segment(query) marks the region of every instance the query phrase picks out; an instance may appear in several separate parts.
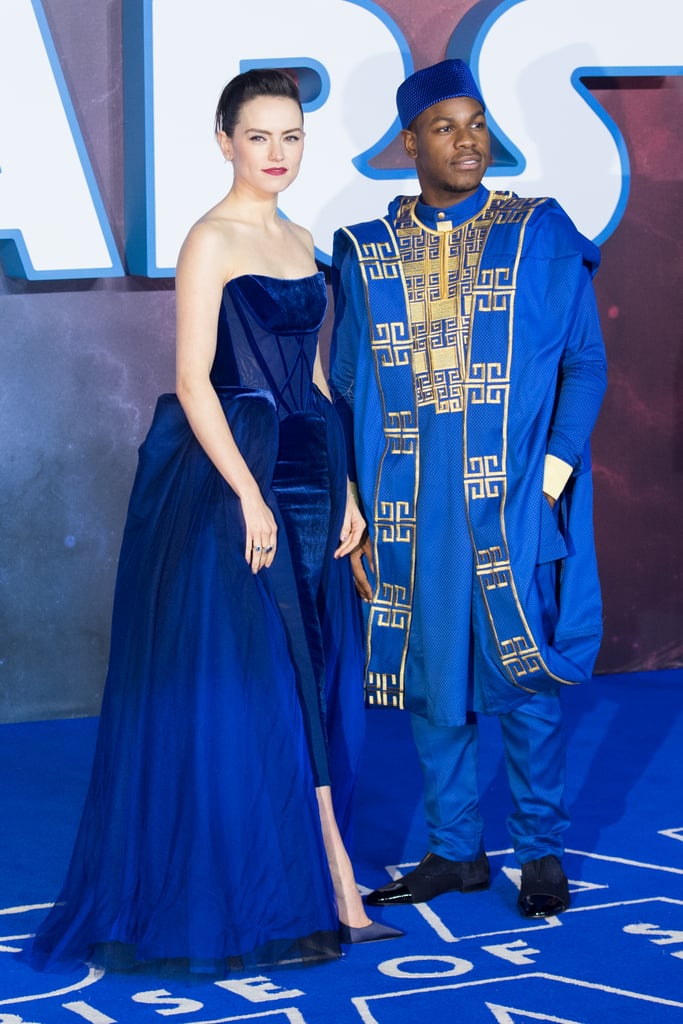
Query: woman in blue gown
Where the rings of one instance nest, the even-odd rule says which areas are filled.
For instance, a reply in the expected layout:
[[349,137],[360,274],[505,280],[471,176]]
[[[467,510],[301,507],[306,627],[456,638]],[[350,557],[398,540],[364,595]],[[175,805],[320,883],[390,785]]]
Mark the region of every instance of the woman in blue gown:
[[401,933],[370,921],[364,911],[342,835],[348,832],[349,807],[362,736],[362,654],[359,616],[346,555],[358,544],[364,524],[347,485],[342,436],[317,359],[317,333],[327,310],[324,277],[316,271],[311,235],[278,214],[277,196],[296,177],[303,150],[302,112],[295,83],[283,72],[264,70],[241,74],[224,88],[216,115],[217,140],[235,175],[229,194],[194,225],[183,245],[177,267],[177,394],[160,397],[150,431],[142,446],[123,539],[115,592],[110,658],[91,782],[65,887],[27,954],[40,968],[65,969],[87,961],[128,969],[152,961],[224,973],[234,968],[294,961],[315,962],[339,956],[339,942],[368,941]]

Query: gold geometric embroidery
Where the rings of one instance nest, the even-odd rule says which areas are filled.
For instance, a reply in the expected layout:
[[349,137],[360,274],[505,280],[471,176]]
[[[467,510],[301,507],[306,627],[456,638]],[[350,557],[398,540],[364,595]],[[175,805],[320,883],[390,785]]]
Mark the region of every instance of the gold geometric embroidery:
[[488,498],[500,498],[505,480],[505,474],[500,465],[499,455],[492,455],[472,457],[468,458],[468,466],[465,478],[466,489],[469,500],[476,500]]
[[[380,352],[387,352],[385,365],[405,364],[406,348],[409,343],[417,407],[430,406],[437,412],[463,412],[466,407],[463,399],[480,408],[465,423],[465,500],[469,503],[494,498],[493,514],[498,525],[480,535],[476,509],[468,507],[473,540],[488,544],[476,552],[476,573],[498,645],[501,664],[512,681],[523,685],[525,677],[547,671],[534,639],[524,620],[504,534],[503,510],[506,496],[505,443],[498,454],[483,454],[482,446],[497,448],[495,434],[501,421],[504,440],[509,384],[509,321],[513,308],[517,264],[489,269],[480,267],[491,224],[507,222],[522,225],[540,200],[513,200],[501,192],[472,221],[442,234],[425,228],[415,218],[415,199],[403,198],[393,228],[404,272],[402,282],[410,320],[410,339],[403,338],[398,327],[385,324]],[[371,641],[373,625],[402,630],[406,640],[411,620],[413,582],[389,585],[380,577],[380,594],[370,608],[368,636]],[[414,502],[407,500],[401,509],[389,501],[380,508],[377,539],[414,543]],[[473,318],[491,311],[498,361],[469,364]],[[399,411],[385,428],[390,441],[387,453],[410,451],[415,439],[410,415]],[[369,702],[384,703],[393,687],[402,688],[403,671],[389,658],[393,672],[370,672]],[[509,636],[501,641],[501,626]],[[479,426],[491,433],[479,435]]]
[[509,300],[514,291],[512,267],[502,267],[500,268],[491,268],[483,270],[476,287],[476,307],[478,312],[507,312]]
[[435,299],[429,303],[429,315],[432,325],[437,321],[443,321],[452,319],[454,312],[454,301],[451,297],[444,299]]
[[381,501],[378,506],[376,522],[380,540],[384,543],[405,543],[412,544],[415,526],[415,517],[410,504],[406,501]]
[[409,306],[411,322],[414,324],[423,324],[427,318],[427,308],[424,299],[411,301]]
[[[505,304],[511,292],[507,268],[491,273],[480,273],[480,259],[491,220],[486,214],[447,232],[432,232],[415,223],[411,216],[411,208],[407,207],[399,217],[397,239],[404,270],[412,331],[413,369],[418,407],[432,406],[437,413],[461,413],[465,407],[464,392],[467,375],[467,357],[473,308],[490,304],[493,288],[503,287]],[[479,395],[484,393],[486,402],[499,403],[501,399],[502,372],[491,367],[485,380],[489,387],[482,393],[477,376],[472,401],[481,401]]]
[[486,590],[490,590],[506,588],[511,585],[511,567],[508,554],[499,545],[490,548],[478,550],[476,554],[477,561],[476,572]]
[[412,410],[397,412],[387,411],[388,424],[385,428],[385,435],[389,442],[389,450],[391,454],[404,454],[411,455],[415,453],[418,434],[418,430],[413,420]]
[[509,384],[509,378],[499,362],[477,363],[471,365],[468,381],[468,395],[471,404],[484,404],[499,405],[503,400]]
[[387,242],[385,243],[367,243],[361,246],[361,258],[367,265],[369,277],[373,280],[396,279],[399,274],[399,269],[392,246]]
[[435,372],[444,371],[451,369],[459,369],[458,350],[454,345],[442,348],[432,348],[430,352],[430,359],[432,368]]
[[528,636],[517,636],[501,642],[501,653],[503,665],[518,679],[535,672],[542,671],[544,667],[538,649],[534,643],[530,645]]
[[383,583],[380,593],[373,604],[373,624],[379,627],[390,628],[405,630],[411,609],[410,605],[407,599],[407,591],[405,587],[395,584]]
[[527,198],[521,203],[517,203],[510,205],[504,204],[497,209],[495,217],[496,224],[518,224],[528,217],[529,211],[547,201],[542,198]]
[[433,377],[435,408],[437,413],[449,412],[458,413],[462,412],[464,407],[464,390],[458,374],[450,374],[434,373]]
[[365,695],[366,703],[371,706],[378,706],[398,708],[403,708],[403,696],[401,682],[395,673],[384,673],[369,671],[366,678]]
[[408,365],[411,357],[412,344],[407,324],[401,322],[387,322],[374,325],[372,344],[373,349],[377,351],[382,367],[395,367]]
[[416,378],[425,375],[427,370],[427,355],[426,351],[413,351],[413,370]]

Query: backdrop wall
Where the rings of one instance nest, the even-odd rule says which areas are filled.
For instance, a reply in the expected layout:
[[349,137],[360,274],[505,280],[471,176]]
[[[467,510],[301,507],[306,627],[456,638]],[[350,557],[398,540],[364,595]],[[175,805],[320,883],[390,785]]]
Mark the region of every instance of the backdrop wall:
[[[675,63],[663,43],[661,59],[633,26],[655,22],[664,42],[683,38],[683,17],[677,0],[592,0],[590,18],[579,0],[483,0],[421,0],[304,0],[260,5],[264,32],[254,31],[253,14],[218,0],[157,4],[140,0],[7,0],[0,11],[0,269],[0,433],[3,451],[0,497],[0,722],[98,713],[105,672],[115,566],[136,457],[158,394],[173,389],[174,278],[134,216],[137,201],[149,236],[151,200],[162,210],[163,151],[156,149],[156,192],[145,169],[155,142],[144,123],[136,136],[130,119],[163,117],[163,99],[147,93],[142,65],[135,66],[123,26],[140,15],[143,44],[156,8],[185,17],[187,34],[213,16],[227,20],[226,61],[209,60],[201,41],[175,56],[176,79],[193,96],[193,69],[210,65],[211,101],[199,108],[174,100],[178,132],[166,116],[163,138],[185,153],[186,128],[201,120],[213,177],[200,188],[190,170],[179,183],[169,170],[170,195],[201,197],[197,215],[214,200],[208,191],[230,185],[210,140],[212,109],[220,87],[246,61],[275,59],[272,40],[293,31],[324,88],[307,109],[307,159],[316,173],[302,184],[290,214],[314,229],[323,263],[334,225],[385,209],[387,196],[416,189],[396,143],[391,104],[401,74],[453,54],[468,57],[477,69],[499,142],[497,174],[520,194],[548,193],[536,184],[556,174],[557,194],[582,226],[608,212],[593,234],[602,242],[603,262],[596,284],[610,366],[610,387],[594,437],[597,534],[605,603],[605,640],[597,668],[604,672],[683,666],[683,533],[679,524],[683,469],[683,290],[681,286],[683,218],[683,52]],[[124,270],[65,274],[31,263],[30,218],[17,204],[16,172],[29,146],[36,231],[46,239],[64,239],[64,253],[79,229],[62,223],[68,198],[48,130],[54,119],[25,102],[10,73],[20,43],[18,25],[39,21],[61,75],[114,257]],[[583,69],[567,93],[608,127],[619,160],[609,172],[591,139],[552,97],[559,65],[567,83],[572,69]],[[503,93],[523,97],[529,123],[512,132]],[[343,181],[334,182],[325,167],[344,160],[330,148],[337,132],[351,152]],[[360,47],[354,22],[345,41],[343,24],[353,15],[377,24],[377,42],[368,31]],[[533,14],[539,37],[516,34],[513,19]],[[540,118],[533,107],[547,79],[551,114]],[[366,152],[365,174],[353,170],[350,157]],[[600,58],[605,37],[623,59]],[[366,124],[379,125],[370,154]],[[374,64],[361,47],[381,47]],[[610,180],[617,199],[599,198]],[[631,55],[642,44],[643,60]]]

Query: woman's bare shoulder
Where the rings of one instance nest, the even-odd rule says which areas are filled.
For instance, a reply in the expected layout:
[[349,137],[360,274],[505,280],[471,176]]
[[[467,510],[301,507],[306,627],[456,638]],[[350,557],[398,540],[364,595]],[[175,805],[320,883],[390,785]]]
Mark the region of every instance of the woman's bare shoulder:
[[294,234],[297,240],[301,244],[312,254],[314,253],[314,242],[313,237],[310,231],[304,227],[289,220],[287,223],[290,229]]
[[231,266],[234,261],[235,253],[239,248],[239,227],[217,207],[214,207],[197,220],[190,229],[181,247],[178,263],[180,268],[189,262],[203,264],[209,263],[226,280],[231,274]]

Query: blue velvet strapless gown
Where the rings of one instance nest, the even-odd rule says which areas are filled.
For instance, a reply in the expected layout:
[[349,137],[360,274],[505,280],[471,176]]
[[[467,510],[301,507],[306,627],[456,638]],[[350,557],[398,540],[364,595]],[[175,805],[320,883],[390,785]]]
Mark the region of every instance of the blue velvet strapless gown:
[[140,456],[125,529],[115,592],[110,658],[91,783],[65,887],[26,955],[38,968],[66,969],[88,960],[121,967],[148,961],[168,961],[227,973],[234,966],[328,959],[339,955],[336,909],[322,841],[314,785],[332,782],[338,817],[345,831],[362,736],[362,658],[359,613],[347,560],[334,561],[345,503],[345,464],[341,431],[332,407],[311,384],[317,334],[327,306],[324,278],[320,275],[292,281],[245,275],[228,283],[224,291],[212,379],[237,442],[279,521],[278,548],[273,568],[253,576],[244,559],[244,529],[239,502],[198,445],[175,395],[161,396]]

